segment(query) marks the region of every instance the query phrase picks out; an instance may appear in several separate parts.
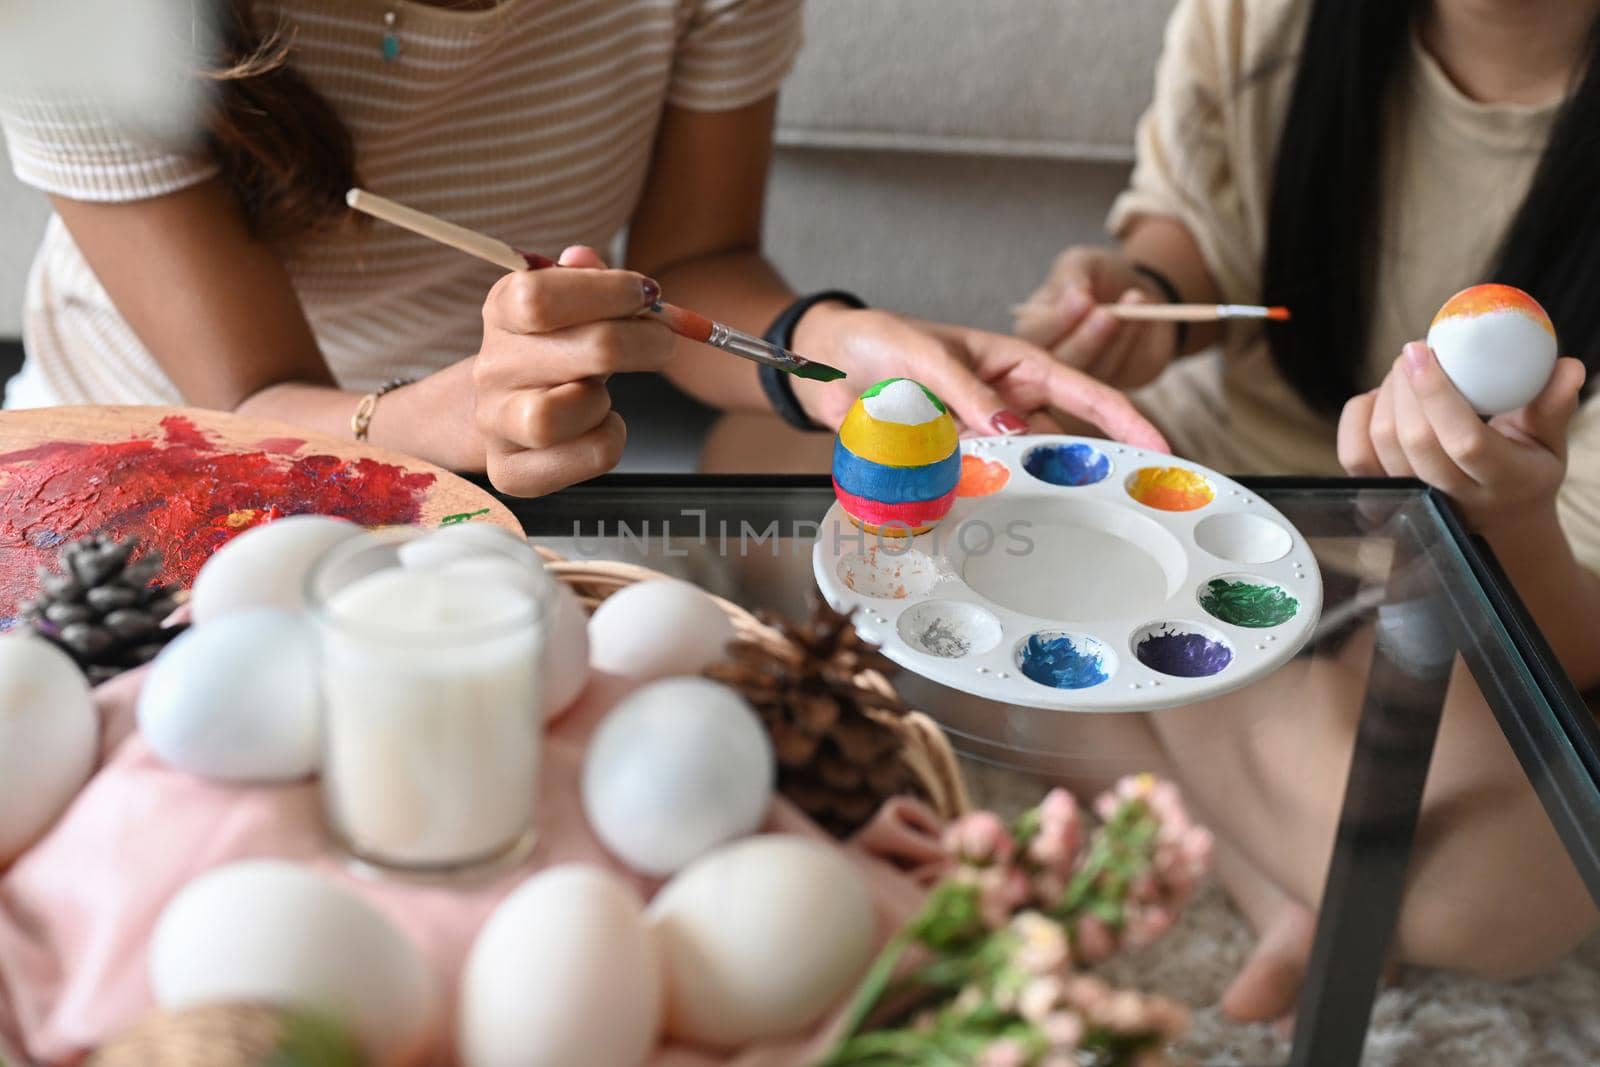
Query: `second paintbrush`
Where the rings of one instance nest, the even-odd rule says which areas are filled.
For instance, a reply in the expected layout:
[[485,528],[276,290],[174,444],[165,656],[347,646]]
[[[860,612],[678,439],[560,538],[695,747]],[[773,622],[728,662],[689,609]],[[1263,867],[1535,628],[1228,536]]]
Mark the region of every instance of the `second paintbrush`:
[[[360,189],[350,189],[346,198],[349,207],[511,271],[538,270],[560,266],[554,261],[535,253],[524,253],[499,240]],[[643,313],[669,327],[675,334],[759,363],[769,365],[799,377],[821,381],[832,381],[847,377],[842,370],[810,360],[760,338],[709,319],[690,310],[659,301]]]
[[[1244,305],[1183,304],[1102,304],[1098,307],[1109,315],[1124,321],[1189,323],[1201,323],[1240,319],[1251,320],[1288,321],[1291,316],[1288,308]],[[1042,303],[1030,303],[1012,306],[1013,315],[1031,314],[1036,315],[1056,313],[1057,309]]]

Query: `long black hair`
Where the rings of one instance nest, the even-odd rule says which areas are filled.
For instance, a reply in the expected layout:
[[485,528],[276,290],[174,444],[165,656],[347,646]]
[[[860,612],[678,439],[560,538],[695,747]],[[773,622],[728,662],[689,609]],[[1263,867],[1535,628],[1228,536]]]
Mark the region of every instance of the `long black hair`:
[[[1428,0],[1314,0],[1300,55],[1293,94],[1277,152],[1268,221],[1263,301],[1293,307],[1294,320],[1271,332],[1272,355],[1279,370],[1309,405],[1332,414],[1361,389],[1359,377],[1369,343],[1381,210],[1385,106],[1396,77],[1404,70],[1412,32]],[[1581,358],[1595,378],[1600,370],[1600,22],[1590,31],[1583,69],[1560,110],[1530,188],[1503,239],[1488,280],[1513,285],[1530,292],[1550,312],[1566,354]]]

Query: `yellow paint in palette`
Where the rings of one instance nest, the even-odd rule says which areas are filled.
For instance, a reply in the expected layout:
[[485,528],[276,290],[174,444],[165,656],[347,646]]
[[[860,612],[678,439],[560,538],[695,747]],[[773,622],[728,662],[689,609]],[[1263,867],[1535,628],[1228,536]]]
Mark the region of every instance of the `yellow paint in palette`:
[[1136,471],[1127,481],[1126,490],[1133,499],[1146,506],[1158,510],[1174,512],[1192,511],[1205,507],[1215,499],[1215,490],[1207,479],[1199,473],[1181,467],[1147,467]]

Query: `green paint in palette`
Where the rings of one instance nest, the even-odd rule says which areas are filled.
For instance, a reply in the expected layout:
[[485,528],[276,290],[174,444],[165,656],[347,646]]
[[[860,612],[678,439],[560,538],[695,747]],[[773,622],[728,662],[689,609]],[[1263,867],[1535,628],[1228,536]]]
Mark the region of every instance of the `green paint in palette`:
[[1297,599],[1276,585],[1218,578],[1209,582],[1200,596],[1200,604],[1207,613],[1224,622],[1247,628],[1268,628],[1277,626],[1289,621],[1297,614],[1299,607]]

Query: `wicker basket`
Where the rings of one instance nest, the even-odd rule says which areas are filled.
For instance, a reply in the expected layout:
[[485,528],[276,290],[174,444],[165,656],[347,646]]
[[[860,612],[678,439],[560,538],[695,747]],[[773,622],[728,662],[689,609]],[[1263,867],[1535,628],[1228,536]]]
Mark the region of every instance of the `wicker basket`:
[[[929,716],[915,710],[907,714],[868,713],[895,733],[900,742],[900,756],[921,788],[924,800],[943,818],[953,818],[970,810],[970,800],[955,757],[943,732]],[[638,565],[611,561],[571,561],[540,547],[549,572],[572,588],[589,613],[601,602],[619,590],[637,582],[665,578],[663,574]],[[770,652],[775,658],[788,658],[797,651],[785,636],[739,605],[711,595],[732,622],[737,639]],[[857,684],[889,696],[896,694],[892,684],[880,672],[869,670],[856,675]]]

